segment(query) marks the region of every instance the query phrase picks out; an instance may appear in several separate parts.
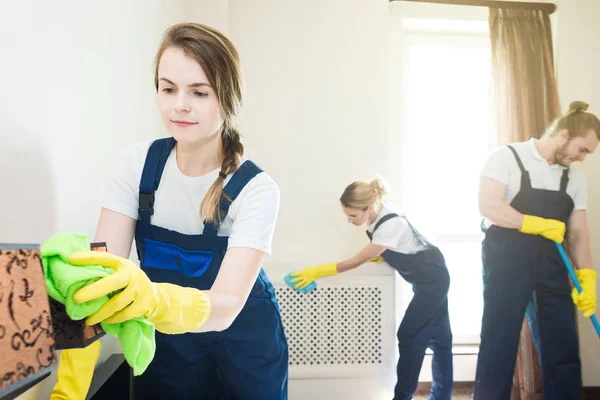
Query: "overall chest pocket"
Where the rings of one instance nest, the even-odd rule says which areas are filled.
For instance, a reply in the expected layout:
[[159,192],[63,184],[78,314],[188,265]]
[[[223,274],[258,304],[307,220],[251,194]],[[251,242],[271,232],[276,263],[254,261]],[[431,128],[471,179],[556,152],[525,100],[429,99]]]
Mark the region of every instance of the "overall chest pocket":
[[144,241],[144,251],[143,268],[152,268],[166,270],[179,271],[188,277],[201,277],[208,269],[213,259],[213,252],[209,250],[190,250],[184,249],[176,245],[153,240],[145,238]]

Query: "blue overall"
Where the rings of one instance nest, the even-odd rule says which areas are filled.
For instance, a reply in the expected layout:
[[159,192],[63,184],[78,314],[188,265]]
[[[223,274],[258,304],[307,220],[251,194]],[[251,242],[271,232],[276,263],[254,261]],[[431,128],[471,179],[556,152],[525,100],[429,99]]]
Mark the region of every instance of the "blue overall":
[[[222,332],[192,333],[169,335],[156,332],[156,355],[146,373],[134,380],[135,399],[206,399],[287,400],[288,361],[288,348],[273,287],[262,268],[245,305],[231,326]],[[154,204],[154,193],[158,188],[167,159],[176,141],[172,138],[155,140],[147,153],[139,190],[139,218],[136,225],[135,238],[141,267],[153,282],[164,282],[205,290],[210,289],[215,280],[227,249],[228,237],[217,236],[218,225],[205,222],[203,234],[186,235],[151,224]],[[250,161],[245,161],[234,174],[223,190],[229,199],[222,197],[220,203],[220,219],[224,219],[231,203],[250,180],[262,170]]]
[[[544,400],[571,400],[580,399],[581,373],[574,307],[570,295],[571,291],[568,274],[554,243],[542,236],[524,234],[516,230],[492,225],[486,232],[482,245],[484,310],[482,319],[481,340],[474,391],[474,400],[506,400],[510,398],[519,339],[525,311],[529,304],[529,317],[534,316],[533,311],[537,311],[539,345],[543,374]],[[573,201],[567,193],[569,169],[564,170],[558,191],[531,188],[530,178],[514,148],[510,147],[521,172],[521,187],[510,205],[520,213],[559,220],[566,223],[574,207]],[[530,303],[533,295],[535,302]]]
[[385,261],[397,271],[412,286],[414,295],[401,322],[397,335],[400,355],[397,367],[397,381],[394,400],[410,400],[417,388],[419,375],[427,348],[433,350],[432,369],[433,382],[429,400],[451,400],[453,381],[452,336],[449,318],[447,294],[449,289],[450,279],[443,255],[438,248],[429,243],[410,223],[405,216],[392,213],[382,217],[375,226],[372,234],[367,232],[370,239],[381,224],[392,218],[403,217],[408,225],[427,248],[415,254],[407,254],[386,250],[381,255]]

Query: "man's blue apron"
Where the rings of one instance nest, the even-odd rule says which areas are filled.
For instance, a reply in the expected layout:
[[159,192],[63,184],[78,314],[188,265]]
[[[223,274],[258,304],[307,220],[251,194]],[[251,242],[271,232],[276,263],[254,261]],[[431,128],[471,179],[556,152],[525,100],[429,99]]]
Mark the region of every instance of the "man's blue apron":
[[[574,307],[571,298],[571,290],[567,271],[553,242],[541,236],[525,234],[515,230],[492,225],[485,233],[482,249],[484,296],[484,308],[481,331],[481,339],[473,397],[477,400],[504,400],[510,397],[521,329],[526,308],[534,295],[535,301],[528,311],[537,316],[539,333],[535,331],[541,352],[545,400],[574,400],[580,398],[581,378],[581,369]],[[520,190],[510,204],[517,211],[524,214],[559,220],[566,224],[574,208],[573,200],[567,193],[569,169],[564,170],[558,191],[532,188],[530,177],[515,149],[509,145],[521,172]]]

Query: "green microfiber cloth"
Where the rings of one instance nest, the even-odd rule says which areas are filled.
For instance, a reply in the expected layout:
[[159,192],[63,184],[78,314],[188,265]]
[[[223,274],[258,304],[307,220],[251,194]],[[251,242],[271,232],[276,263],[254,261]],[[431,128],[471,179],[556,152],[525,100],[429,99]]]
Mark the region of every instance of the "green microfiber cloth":
[[[70,318],[74,320],[81,320],[94,313],[109,300],[109,295],[81,304],[75,303],[72,298],[73,294],[79,289],[113,273],[113,269],[100,266],[76,266],[69,264],[68,259],[71,254],[82,251],[89,251],[90,247],[87,235],[71,233],[58,233],[47,239],[40,247],[47,291],[52,298],[65,305],[66,311]],[[142,374],[153,359],[155,352],[155,326],[144,318],[137,318],[121,323],[100,323],[103,329],[109,334],[117,337],[123,350],[124,356],[128,363],[133,369],[136,376]]]

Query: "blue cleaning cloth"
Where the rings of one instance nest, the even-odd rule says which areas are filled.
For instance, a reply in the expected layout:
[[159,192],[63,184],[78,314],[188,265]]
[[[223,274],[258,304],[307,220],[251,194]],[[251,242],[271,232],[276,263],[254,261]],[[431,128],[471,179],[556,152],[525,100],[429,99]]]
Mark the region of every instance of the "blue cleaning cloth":
[[290,275],[292,274],[287,274],[284,279],[285,281],[288,285],[289,286],[295,290],[303,293],[307,293],[311,291],[317,287],[316,282],[312,282],[307,286],[303,288],[297,288],[294,286],[298,283],[292,283],[292,280],[299,277],[293,276]]

